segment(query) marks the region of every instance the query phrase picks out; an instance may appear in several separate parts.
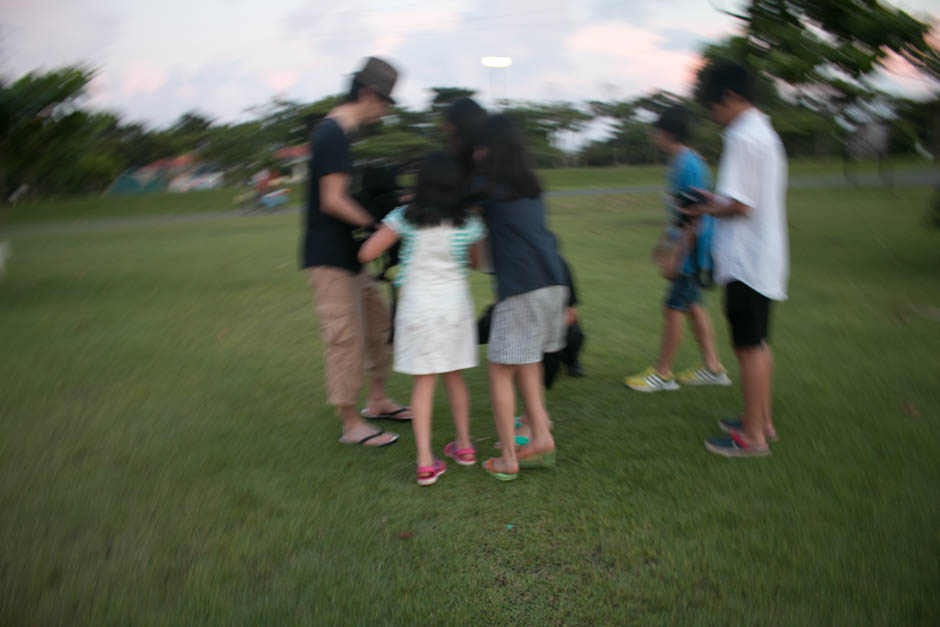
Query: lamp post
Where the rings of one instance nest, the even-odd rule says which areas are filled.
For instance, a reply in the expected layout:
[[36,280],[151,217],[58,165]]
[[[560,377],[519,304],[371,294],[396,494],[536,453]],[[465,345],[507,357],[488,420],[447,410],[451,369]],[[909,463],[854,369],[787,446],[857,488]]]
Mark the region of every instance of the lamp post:
[[[490,91],[492,95],[492,104],[494,108],[498,100],[495,90],[494,83],[495,70],[500,69],[504,69],[510,67],[512,63],[511,57],[493,56],[481,57],[481,64],[485,67],[489,68],[490,80]],[[505,99],[506,83],[504,80],[504,91],[503,95]]]

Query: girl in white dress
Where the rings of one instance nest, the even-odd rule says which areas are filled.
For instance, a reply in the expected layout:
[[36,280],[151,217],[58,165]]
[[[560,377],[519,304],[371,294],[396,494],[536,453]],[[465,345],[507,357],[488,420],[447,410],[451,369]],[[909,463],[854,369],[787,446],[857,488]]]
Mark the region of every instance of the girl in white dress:
[[462,177],[456,162],[447,153],[435,152],[427,157],[418,175],[416,197],[410,205],[397,208],[386,217],[381,228],[364,243],[358,255],[362,263],[374,260],[401,238],[402,244],[395,284],[400,288],[395,320],[394,371],[413,375],[411,410],[417,454],[417,484],[431,486],[446,469],[444,462],[434,457],[431,451],[431,415],[437,375],[441,375],[446,386],[455,422],[456,440],[444,447],[444,453],[461,466],[474,465],[476,457],[469,433],[469,395],[460,370],[476,366],[478,362],[475,310],[467,278],[467,268],[477,253],[475,244],[485,235],[482,219],[468,211],[461,201]]

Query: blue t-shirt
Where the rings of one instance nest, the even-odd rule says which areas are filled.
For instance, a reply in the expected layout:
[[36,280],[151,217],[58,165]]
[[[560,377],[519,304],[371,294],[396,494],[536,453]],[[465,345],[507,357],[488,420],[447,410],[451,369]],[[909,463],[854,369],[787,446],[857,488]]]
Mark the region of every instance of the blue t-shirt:
[[[673,195],[681,191],[688,191],[693,188],[708,189],[710,185],[710,172],[701,157],[687,147],[683,147],[681,151],[675,155],[670,163],[667,175],[667,190],[670,196],[667,205],[667,220],[671,225],[677,215],[677,211]],[[689,254],[683,264],[683,274],[694,274],[698,269],[707,270],[711,268],[710,248],[714,223],[714,218],[710,216],[701,216],[698,222],[696,251],[697,260]]]

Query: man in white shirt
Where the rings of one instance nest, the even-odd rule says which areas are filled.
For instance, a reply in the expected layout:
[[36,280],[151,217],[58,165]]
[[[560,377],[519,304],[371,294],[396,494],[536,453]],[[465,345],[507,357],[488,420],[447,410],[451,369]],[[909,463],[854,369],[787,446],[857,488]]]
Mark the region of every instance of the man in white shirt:
[[698,206],[691,212],[708,214],[718,218],[712,248],[716,282],[725,286],[725,308],[740,369],[744,410],[739,419],[719,420],[719,426],[729,437],[706,439],[706,448],[713,453],[731,457],[762,456],[771,454],[767,442],[777,440],[771,411],[773,360],[768,338],[771,301],[785,301],[789,266],[785,200],[787,180],[787,162],[783,147],[767,116],[753,106],[753,83],[746,69],[734,62],[722,61],[711,65],[702,73],[701,98],[713,120],[725,127],[715,195],[707,194],[708,204]]

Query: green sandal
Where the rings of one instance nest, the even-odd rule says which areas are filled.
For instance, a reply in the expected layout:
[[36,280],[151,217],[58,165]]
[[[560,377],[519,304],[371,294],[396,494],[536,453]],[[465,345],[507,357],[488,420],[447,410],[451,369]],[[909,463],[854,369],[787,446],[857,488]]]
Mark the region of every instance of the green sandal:
[[518,478],[518,473],[503,473],[496,470],[493,467],[494,458],[489,458],[482,466],[486,472],[498,480],[503,481],[511,481]]
[[531,457],[523,457],[520,451],[517,457],[520,468],[541,468],[554,467],[556,460],[556,454],[554,450],[548,452],[530,456]]

